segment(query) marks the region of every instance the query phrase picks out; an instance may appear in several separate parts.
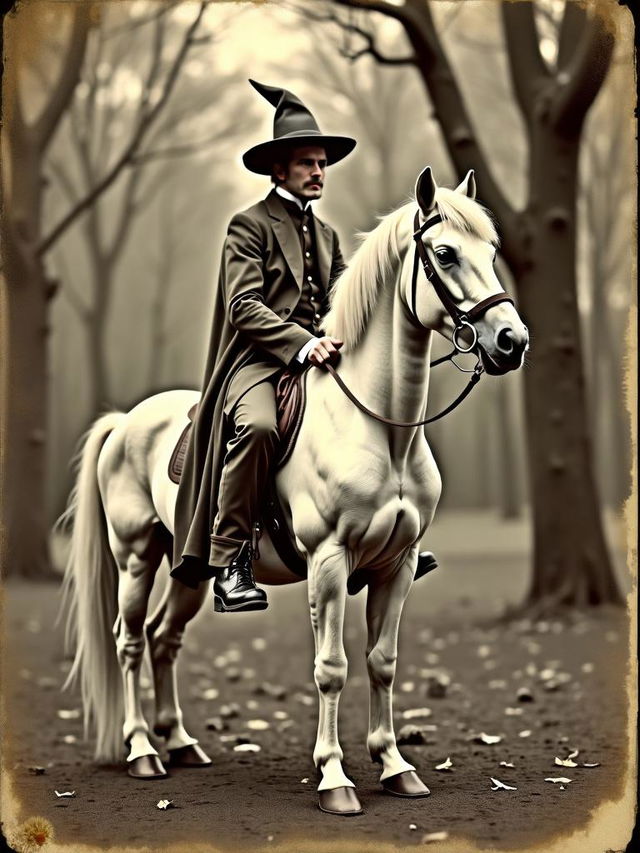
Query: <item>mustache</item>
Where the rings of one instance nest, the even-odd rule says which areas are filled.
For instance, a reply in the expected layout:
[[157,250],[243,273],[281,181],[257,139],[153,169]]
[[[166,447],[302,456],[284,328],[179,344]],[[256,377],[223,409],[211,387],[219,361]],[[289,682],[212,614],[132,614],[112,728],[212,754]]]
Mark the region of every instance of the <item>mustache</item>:
[[319,180],[311,180],[307,182],[306,182],[305,186],[309,186],[316,185],[323,187],[323,181]]

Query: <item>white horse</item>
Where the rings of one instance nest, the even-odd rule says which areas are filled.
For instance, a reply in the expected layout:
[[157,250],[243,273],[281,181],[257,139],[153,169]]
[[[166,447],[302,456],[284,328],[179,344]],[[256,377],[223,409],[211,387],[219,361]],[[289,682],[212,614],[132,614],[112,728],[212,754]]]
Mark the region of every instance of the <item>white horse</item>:
[[[392,698],[401,612],[415,574],[419,543],[433,517],[441,489],[440,476],[421,426],[397,427],[378,422],[355,407],[328,373],[313,368],[308,375],[306,411],[293,454],[277,475],[276,486],[297,550],[307,560],[309,605],[315,641],[314,674],[319,696],[319,721],[313,759],[320,772],[319,808],[338,815],[361,812],[353,781],[344,774],[338,731],[338,702],[348,674],[342,634],[348,578],[357,568],[367,570],[367,663],[370,680],[370,709],[367,745],[373,759],[383,765],[380,779],[386,791],[401,796],[425,796],[430,792],[397,748],[393,725]],[[128,413],[108,413],[96,422],[85,439],[77,482],[66,516],[74,518],[71,551],[65,577],[70,631],[77,646],[70,680],[80,680],[86,724],[95,724],[97,760],[120,760],[124,739],[130,775],[149,779],[166,775],[141,708],[140,672],[145,643],[150,653],[155,687],[155,734],[165,736],[170,765],[203,765],[211,762],[184,726],[176,685],[176,662],[185,626],[202,605],[207,585],[195,591],[165,576],[162,602],[147,621],[148,600],[162,557],[170,555],[176,488],[167,475],[168,461],[198,394],[176,390],[147,398]],[[416,182],[416,201],[388,214],[363,241],[332,293],[332,307],[323,324],[326,332],[344,340],[339,375],[356,396],[381,416],[412,423],[426,416],[432,331],[440,332],[464,349],[475,345],[485,368],[496,375],[520,367],[529,342],[527,331],[492,269],[498,240],[491,219],[475,199],[473,172],[454,190],[437,187],[427,167]],[[300,581],[282,564],[264,533],[254,574],[264,584]],[[415,265],[412,234],[422,244],[440,287],[438,291]]]

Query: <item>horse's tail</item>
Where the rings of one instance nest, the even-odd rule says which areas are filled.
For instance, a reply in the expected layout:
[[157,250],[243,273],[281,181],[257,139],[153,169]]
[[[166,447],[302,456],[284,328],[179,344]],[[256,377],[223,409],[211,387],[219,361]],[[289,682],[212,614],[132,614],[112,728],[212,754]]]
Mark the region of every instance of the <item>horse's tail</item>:
[[122,750],[122,729],[124,710],[121,676],[116,654],[113,626],[118,614],[117,599],[117,569],[108,542],[106,521],[97,479],[98,457],[108,436],[126,415],[114,411],[99,418],[84,437],[78,457],[78,474],[65,512],[58,523],[61,527],[73,523],[70,548],[63,581],[60,615],[66,614],[66,642],[68,648],[76,647],[73,663],[63,688],[80,685],[83,706],[85,738],[93,725],[96,732],[95,759],[112,763],[120,759]]

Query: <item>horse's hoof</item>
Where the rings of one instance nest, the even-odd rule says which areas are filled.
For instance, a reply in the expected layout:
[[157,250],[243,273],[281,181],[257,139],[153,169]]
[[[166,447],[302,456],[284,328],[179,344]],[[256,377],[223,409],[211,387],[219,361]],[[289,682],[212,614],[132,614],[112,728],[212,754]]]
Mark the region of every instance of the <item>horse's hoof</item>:
[[319,809],[326,813],[341,816],[351,816],[362,814],[363,810],[353,787],[345,786],[337,788],[319,791]]
[[197,743],[167,751],[169,755],[168,764],[171,767],[203,767],[212,765],[212,761]]
[[430,791],[426,785],[421,781],[416,772],[412,770],[408,770],[387,778],[381,782],[385,792],[398,797],[416,798],[430,796]]
[[168,775],[159,757],[152,754],[138,757],[131,761],[128,768],[128,775],[133,778],[147,780],[166,778]]

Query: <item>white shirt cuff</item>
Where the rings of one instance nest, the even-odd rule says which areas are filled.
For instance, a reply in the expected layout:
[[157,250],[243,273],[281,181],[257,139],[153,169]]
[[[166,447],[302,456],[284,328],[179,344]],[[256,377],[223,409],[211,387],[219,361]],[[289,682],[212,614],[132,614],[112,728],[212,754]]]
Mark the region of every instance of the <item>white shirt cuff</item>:
[[315,337],[306,343],[296,355],[296,360],[301,363],[304,363],[310,350],[312,349],[319,340],[319,338]]

